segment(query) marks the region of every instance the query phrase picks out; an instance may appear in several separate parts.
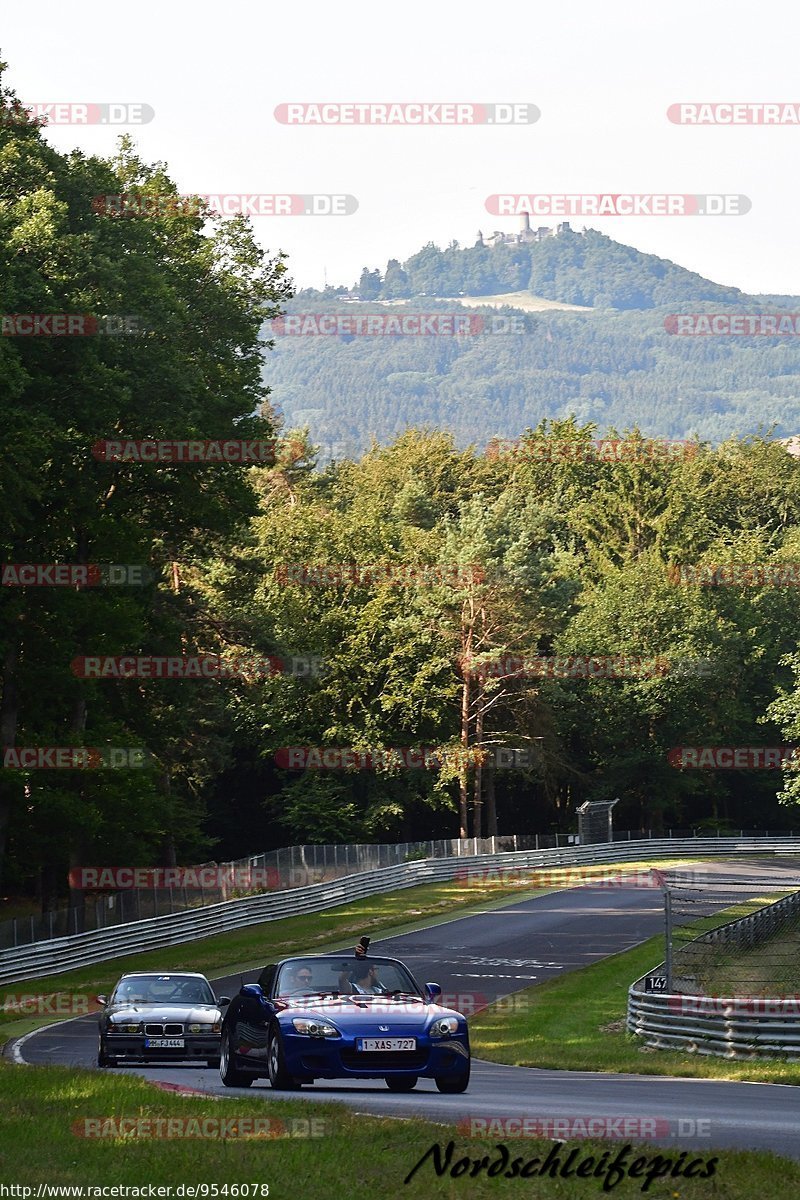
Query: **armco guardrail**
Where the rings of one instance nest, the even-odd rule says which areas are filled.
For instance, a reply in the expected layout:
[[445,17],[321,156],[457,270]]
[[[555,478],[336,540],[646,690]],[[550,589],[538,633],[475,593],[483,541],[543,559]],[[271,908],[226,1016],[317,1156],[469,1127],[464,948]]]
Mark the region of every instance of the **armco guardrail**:
[[[800,997],[722,997],[681,993],[645,992],[643,976],[629,988],[627,1026],[629,1032],[642,1037],[647,1045],[656,1049],[679,1049],[695,1053],[733,1058],[772,1057],[800,1057]],[[787,914],[800,911],[800,892],[796,892],[747,916],[721,926],[695,939],[695,943],[732,943],[750,945],[773,930]],[[656,976],[663,971],[664,963],[647,974]]]
[[770,1057],[779,1056],[800,1057],[800,1000],[793,998],[778,999],[709,997],[640,992],[630,988],[628,1007],[628,1031],[644,1037],[646,1045],[659,1049],[679,1049],[695,1053],[733,1058]]
[[488,869],[557,867],[621,862],[663,857],[701,857],[775,851],[800,854],[800,839],[792,838],[718,838],[658,839],[456,858],[422,860],[349,876],[345,879],[284,891],[267,893],[159,917],[5,950],[0,956],[0,985],[39,978],[121,955],[168,947],[270,920],[325,910],[360,898],[431,882],[452,879],[456,873],[474,874]]

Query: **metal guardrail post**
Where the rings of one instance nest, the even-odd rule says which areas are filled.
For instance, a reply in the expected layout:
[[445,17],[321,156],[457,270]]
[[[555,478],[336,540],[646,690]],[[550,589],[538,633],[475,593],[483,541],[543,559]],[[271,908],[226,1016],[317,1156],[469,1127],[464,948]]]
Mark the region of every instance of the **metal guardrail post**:
[[673,977],[673,967],[672,944],[673,931],[672,910],[672,896],[669,889],[665,887],[664,892],[665,922],[665,963],[666,989],[668,993],[672,993]]

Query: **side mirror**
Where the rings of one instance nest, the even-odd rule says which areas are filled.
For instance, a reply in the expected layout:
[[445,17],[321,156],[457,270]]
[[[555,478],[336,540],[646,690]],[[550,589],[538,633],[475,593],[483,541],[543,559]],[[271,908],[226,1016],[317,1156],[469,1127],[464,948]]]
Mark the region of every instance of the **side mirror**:
[[240,995],[260,1000],[266,999],[262,987],[257,983],[251,983],[249,984],[244,984],[240,990]]
[[231,1003],[231,998],[224,996],[218,998],[217,1003],[218,1007],[225,1007]]
[[441,986],[437,983],[428,982],[425,986],[428,998],[428,1000],[432,1002],[441,996],[442,992]]
[[96,1001],[100,1004],[105,1006],[108,1002],[108,997],[105,995],[96,995]]

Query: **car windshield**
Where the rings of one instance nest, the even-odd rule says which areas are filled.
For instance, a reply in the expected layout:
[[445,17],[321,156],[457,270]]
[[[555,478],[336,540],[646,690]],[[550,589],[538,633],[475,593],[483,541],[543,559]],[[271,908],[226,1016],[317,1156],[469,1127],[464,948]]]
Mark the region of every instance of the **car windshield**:
[[149,975],[128,978],[120,981],[112,997],[112,1003],[193,1004],[216,1004],[213,992],[205,979],[190,976],[174,975]]
[[370,957],[360,960],[351,955],[288,960],[281,965],[272,994],[278,996],[349,994],[384,995],[398,994],[421,998],[420,989],[407,969],[396,961]]

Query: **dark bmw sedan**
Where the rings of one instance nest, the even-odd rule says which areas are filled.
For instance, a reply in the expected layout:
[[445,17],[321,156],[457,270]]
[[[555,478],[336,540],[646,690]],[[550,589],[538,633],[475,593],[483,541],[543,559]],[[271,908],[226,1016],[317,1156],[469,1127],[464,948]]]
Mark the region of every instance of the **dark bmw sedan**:
[[98,1067],[113,1067],[123,1060],[158,1062],[204,1059],[211,1068],[219,1065],[222,1008],[230,1002],[227,997],[217,998],[204,975],[192,973],[130,973],[122,976],[110,997],[97,997],[105,1005],[99,1017]]

